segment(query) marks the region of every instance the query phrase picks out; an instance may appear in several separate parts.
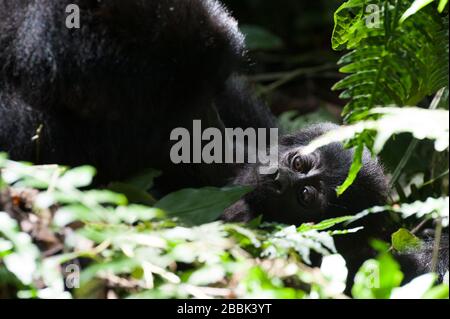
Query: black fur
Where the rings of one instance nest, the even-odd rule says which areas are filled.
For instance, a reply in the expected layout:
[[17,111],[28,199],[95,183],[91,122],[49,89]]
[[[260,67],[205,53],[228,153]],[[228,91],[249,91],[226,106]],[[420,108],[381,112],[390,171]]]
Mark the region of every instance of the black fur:
[[[173,168],[179,175],[179,186],[216,182],[205,174],[187,172],[182,179],[184,170],[171,167],[168,156],[170,131],[176,127],[192,127],[192,119],[199,118],[211,126],[220,127],[224,124],[208,116],[215,101],[222,93],[232,89],[226,81],[237,68],[244,53],[242,36],[235,22],[218,2],[210,0],[163,0],[159,1],[115,0],[0,0],[0,149],[9,153],[12,158],[40,163],[58,163],[73,166],[92,164],[99,170],[99,182],[122,179],[149,167],[160,168],[170,172]],[[81,29],[68,30],[65,26],[65,8],[70,2],[81,6]],[[245,106],[239,94],[229,94],[230,106],[236,98],[236,104]],[[225,173],[216,175],[220,183],[231,176]],[[42,131],[37,141],[31,139],[42,125]]]
[[[201,119],[204,126],[213,127],[269,128],[277,125],[266,107],[253,97],[243,81],[238,77],[239,67],[245,55],[244,38],[225,8],[214,0],[0,0],[0,151],[7,151],[13,159],[31,161],[38,164],[58,163],[73,166],[89,164],[98,168],[98,183],[121,180],[150,167],[164,170],[164,178],[157,183],[163,193],[186,187],[223,186],[235,177],[235,184],[249,184],[256,187],[255,191],[229,209],[222,218],[227,220],[246,221],[261,214],[268,220],[292,223],[310,222],[357,212],[374,205],[383,204],[386,198],[386,182],[382,168],[376,160],[365,154],[364,166],[355,183],[343,197],[337,197],[334,190],[345,178],[354,154],[339,144],[327,145],[308,158],[305,165],[311,166],[304,176],[291,171],[292,153],[335,126],[327,124],[312,127],[281,139],[280,170],[272,176],[259,176],[256,172],[257,166],[239,167],[232,165],[172,165],[169,156],[171,145],[168,141],[172,129],[178,127],[191,128],[193,119]],[[65,7],[73,2],[81,7],[81,29],[68,30],[65,26]],[[367,244],[367,238],[380,230],[376,222],[368,227],[358,246],[348,242],[341,246],[350,255],[365,256],[361,247]],[[297,200],[306,186],[315,188],[314,196],[309,198],[307,203]],[[308,176],[313,167],[317,175]],[[356,269],[358,262],[351,264]]]
[[449,238],[447,233],[441,236],[436,263],[434,270],[433,267],[433,256],[436,244],[434,235],[423,240],[423,244],[417,249],[402,253],[397,254],[397,259],[400,263],[405,276],[404,281],[408,282],[417,277],[423,274],[432,272],[433,270],[439,276],[439,281],[442,282],[446,273],[449,271]]

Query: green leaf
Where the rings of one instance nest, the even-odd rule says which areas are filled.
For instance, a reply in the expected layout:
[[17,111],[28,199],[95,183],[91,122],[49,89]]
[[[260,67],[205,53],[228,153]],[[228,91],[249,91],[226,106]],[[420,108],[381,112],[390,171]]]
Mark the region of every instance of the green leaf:
[[443,12],[445,8],[448,3],[448,0],[440,0],[438,7],[439,14],[440,13],[442,13]]
[[449,112],[446,110],[427,110],[420,108],[407,107],[403,108],[391,107],[386,107],[382,108],[375,108],[367,113],[380,117],[376,120],[362,121],[353,125],[344,126],[320,136],[303,149],[303,154],[309,154],[322,147],[334,143],[346,143],[357,144],[353,162],[347,179],[342,186],[338,187],[338,194],[341,195],[352,185],[362,167],[363,155],[365,144],[370,144],[366,141],[373,141],[372,145],[373,153],[377,154],[381,152],[384,146],[391,137],[401,133],[412,133],[415,138],[420,140],[429,139],[435,141],[435,151],[442,152],[449,148]]
[[80,280],[82,285],[83,286],[88,284],[88,282],[101,275],[105,276],[109,274],[129,274],[135,269],[141,265],[137,260],[125,258],[121,259],[117,259],[113,261],[109,262],[99,263],[94,264],[82,271]]
[[422,297],[424,299],[449,299],[449,285],[447,284],[443,284],[432,288],[425,293]]
[[0,211],[0,232],[9,242],[13,244],[13,251],[5,256],[2,261],[8,270],[12,273],[25,285],[31,285],[35,276],[38,266],[39,250],[33,243],[31,236],[25,233],[20,232],[18,223],[7,214]]
[[371,208],[366,210],[355,216],[352,222],[360,219],[365,217],[370,214],[377,214],[382,213],[389,211],[397,213],[401,215],[403,219],[407,219],[413,216],[419,219],[427,218],[431,218],[435,220],[440,219],[443,227],[449,227],[449,197],[437,198],[433,198],[429,197],[426,201],[417,201],[413,203],[404,204],[392,206],[376,207]]
[[259,267],[252,267],[248,272],[247,276],[242,279],[240,283],[242,287],[246,292],[245,294],[247,298],[254,299],[295,299],[303,297],[304,293],[296,290],[292,288],[285,288],[281,280],[277,280],[277,278],[270,278],[268,274],[264,270]]
[[392,235],[392,245],[395,250],[402,253],[419,249],[422,245],[422,241],[417,237],[407,230],[402,228]]
[[226,274],[223,266],[219,265],[212,266],[208,266],[201,268],[197,271],[193,272],[189,278],[188,283],[199,286],[204,286],[216,283],[223,280]]
[[147,169],[141,173],[136,176],[125,181],[125,184],[131,185],[138,189],[142,191],[146,191],[150,190],[153,186],[154,185],[154,181],[157,177],[161,176],[161,172],[157,170],[153,169]]
[[127,199],[124,195],[120,194],[107,190],[91,190],[83,192],[84,201],[85,199],[89,202],[94,202],[98,204],[109,204],[121,206],[124,206],[128,204],[128,200]]
[[415,0],[408,10],[403,14],[400,20],[401,24],[402,23],[411,16],[415,14],[420,10],[434,1],[435,0]]
[[0,258],[13,249],[13,244],[11,242],[0,237]]
[[333,238],[328,232],[321,232],[314,230],[299,232],[295,226],[289,226],[291,227],[286,227],[276,232],[268,238],[263,245],[265,248],[262,254],[263,257],[278,258],[285,258],[293,251],[297,252],[303,261],[308,264],[311,264],[310,256],[312,251],[324,256],[337,253]]
[[78,205],[68,205],[59,209],[56,213],[53,219],[54,225],[58,227],[64,227],[76,221],[89,221],[98,222],[102,221],[95,215],[91,213],[89,209],[82,205],[76,204]]
[[352,291],[353,297],[357,299],[386,299],[390,298],[393,289],[399,287],[403,279],[403,274],[400,269],[400,265],[395,260],[389,253],[383,253],[375,260],[370,260],[365,262],[355,277],[355,282]]
[[140,221],[142,222],[151,221],[157,218],[161,219],[165,216],[163,212],[159,209],[145,206],[137,205],[132,205],[128,206],[124,206],[116,208],[115,212],[115,216],[119,218],[121,222],[126,223],[131,225],[135,223]]
[[342,4],[336,11],[334,15],[335,26],[333,31],[332,40],[332,46],[334,50],[352,49],[358,46],[360,42],[372,35],[376,35],[380,34],[379,28],[369,28],[366,22],[366,15],[365,11],[367,7],[366,1],[362,0],[349,0]]
[[354,157],[350,170],[349,174],[347,178],[342,185],[337,188],[337,192],[338,196],[342,195],[354,182],[363,166],[362,160],[363,154],[365,148],[364,144],[360,143],[357,147],[355,151]]
[[2,173],[3,180],[8,184],[18,187],[24,187],[42,189],[47,189],[50,185],[50,183],[54,183],[58,181],[59,176],[66,171],[65,167],[54,165],[33,166],[30,164],[11,161],[7,161],[6,166]]
[[0,168],[3,168],[4,167],[6,163],[7,155],[4,153],[0,152]]
[[[449,85],[448,63],[449,59],[448,32],[448,17],[442,17],[436,10],[418,10],[432,0],[416,0],[412,7],[410,1],[397,1],[394,6],[385,1],[377,1],[370,4],[384,9],[377,13],[380,20],[380,27],[369,27],[366,12],[369,2],[362,0],[348,0],[335,12],[335,27],[332,40],[334,50],[353,49],[339,61],[342,73],[348,73],[347,77],[337,83],[332,89],[337,90],[344,90],[340,97],[349,100],[344,112],[344,121],[350,124],[367,117],[367,111],[377,106],[392,105],[416,105],[426,97]],[[399,23],[401,14],[403,23]]]
[[58,183],[58,186],[65,189],[68,188],[80,188],[88,186],[91,184],[96,172],[95,168],[88,166],[84,166],[75,168],[68,171],[61,177]]
[[313,230],[321,231],[329,229],[339,224],[341,224],[354,218],[353,216],[343,216],[345,217],[341,217],[325,220],[323,221],[318,224],[312,225],[314,224],[304,224],[300,226],[297,230],[299,232],[304,232],[308,231]]
[[253,189],[249,187],[237,187],[220,189],[209,187],[200,189],[186,189],[170,194],[159,201],[155,206],[167,212],[172,217],[178,217],[185,223],[189,225],[199,225],[212,222],[218,219],[225,209],[229,207]]
[[[119,193],[125,195],[129,202],[139,204],[151,206],[155,204],[156,200],[144,189],[149,189],[143,184],[150,185],[143,183],[138,187],[134,186],[136,185],[124,183],[116,182],[110,184],[108,188],[114,192]],[[143,188],[140,186],[144,186]]]

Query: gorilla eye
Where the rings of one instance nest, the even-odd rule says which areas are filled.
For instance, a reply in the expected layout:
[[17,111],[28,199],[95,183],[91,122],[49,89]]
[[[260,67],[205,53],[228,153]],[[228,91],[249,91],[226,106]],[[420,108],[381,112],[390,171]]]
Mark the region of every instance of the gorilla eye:
[[299,156],[294,159],[292,164],[293,170],[298,171],[296,172],[301,172],[303,167],[301,158]]
[[302,189],[301,190],[299,197],[300,197],[300,202],[305,205],[309,205],[313,203],[315,199],[315,190],[314,188],[310,186],[307,186]]

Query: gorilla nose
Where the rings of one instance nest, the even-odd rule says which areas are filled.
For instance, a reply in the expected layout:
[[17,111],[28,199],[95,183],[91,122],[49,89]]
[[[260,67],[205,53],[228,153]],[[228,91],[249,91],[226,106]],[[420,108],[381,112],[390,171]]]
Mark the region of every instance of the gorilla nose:
[[290,184],[290,179],[289,172],[287,169],[283,168],[279,168],[277,173],[275,174],[274,183],[276,190],[278,194],[283,194],[289,188]]

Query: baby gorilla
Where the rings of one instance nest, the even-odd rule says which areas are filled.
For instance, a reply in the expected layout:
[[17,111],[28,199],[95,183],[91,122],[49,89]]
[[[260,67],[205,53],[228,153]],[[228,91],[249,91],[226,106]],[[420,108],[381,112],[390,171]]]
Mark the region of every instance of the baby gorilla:
[[260,175],[258,166],[249,166],[241,171],[240,175],[235,180],[235,184],[254,186],[255,190],[228,210],[225,214],[225,220],[250,220],[262,213],[267,220],[279,221],[289,224],[298,224],[306,222],[318,222],[327,218],[340,216],[360,212],[366,208],[385,204],[387,196],[387,183],[383,170],[377,159],[372,158],[368,152],[363,153],[363,167],[354,183],[342,196],[338,197],[335,189],[344,182],[347,176],[353,160],[353,151],[346,149],[339,143],[334,143],[321,148],[309,155],[302,155],[302,148],[306,146],[316,138],[331,130],[339,128],[335,125],[326,123],[309,127],[294,134],[282,137],[280,141],[279,162],[278,170],[273,175]]

